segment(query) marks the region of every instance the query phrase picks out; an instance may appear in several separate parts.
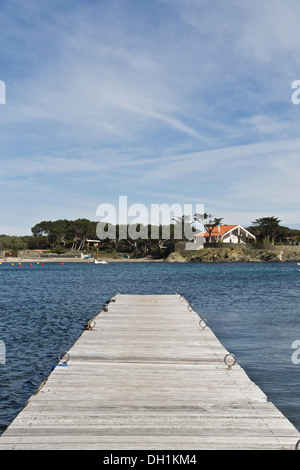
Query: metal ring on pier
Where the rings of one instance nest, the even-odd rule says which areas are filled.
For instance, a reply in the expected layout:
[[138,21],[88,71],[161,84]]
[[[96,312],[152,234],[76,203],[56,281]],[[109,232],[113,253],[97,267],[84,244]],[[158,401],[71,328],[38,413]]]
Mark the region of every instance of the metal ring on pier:
[[96,321],[94,320],[90,320],[88,323],[88,329],[92,330],[96,325]]
[[60,352],[58,356],[59,362],[64,364],[67,363],[70,357],[69,353],[65,351],[61,351],[63,352]]
[[[224,358],[224,362],[228,367],[228,369],[230,369],[235,365],[237,361],[235,356],[232,354],[227,354],[227,356],[226,354]],[[233,362],[232,364],[228,363],[228,360],[230,357],[233,358]]]
[[206,321],[207,323],[207,320],[205,319],[200,319],[199,324],[199,325],[201,329],[205,329],[207,325]]
[[296,443],[295,448],[295,450],[300,450],[300,441],[299,439]]
[[193,305],[192,304],[188,304],[188,309],[191,313],[194,309],[193,308]]

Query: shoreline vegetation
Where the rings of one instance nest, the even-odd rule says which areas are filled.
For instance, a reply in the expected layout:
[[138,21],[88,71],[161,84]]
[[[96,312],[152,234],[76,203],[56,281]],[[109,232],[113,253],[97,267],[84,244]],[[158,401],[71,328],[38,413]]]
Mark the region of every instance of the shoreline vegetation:
[[117,253],[113,254],[107,253],[99,254],[98,257],[82,258],[60,256],[46,257],[41,256],[39,257],[9,257],[0,259],[0,263],[33,263],[37,264],[48,263],[68,263],[72,262],[93,264],[95,259],[101,260],[105,260],[109,263],[127,262],[131,263],[152,262],[160,262],[183,263],[187,262],[194,263],[209,263],[224,262],[228,263],[241,262],[257,262],[261,263],[266,262],[300,262],[300,246],[291,246],[277,245],[264,249],[255,248],[250,245],[233,247],[222,247],[204,248],[198,251],[188,251],[184,250],[172,252],[166,258],[157,258],[150,256],[136,258],[132,257],[125,258],[122,253]]
[[[18,236],[0,235],[0,262],[16,263],[81,262],[91,263],[96,259],[111,262],[272,262],[300,261],[300,230],[292,229],[280,225],[280,220],[275,217],[267,217],[255,220],[247,230],[254,236],[252,240],[245,243],[240,238],[234,243],[226,243],[218,236],[212,237],[213,229],[220,228],[221,219],[205,214],[202,218],[206,230],[209,235],[202,249],[193,250],[193,238],[200,231],[193,227],[194,221],[188,216],[176,217],[171,225],[163,226],[143,226],[142,224],[114,225],[91,221],[87,219],[46,221],[41,222],[32,227],[32,236]],[[188,241],[190,250],[185,248]],[[105,235],[102,239],[98,233]]]

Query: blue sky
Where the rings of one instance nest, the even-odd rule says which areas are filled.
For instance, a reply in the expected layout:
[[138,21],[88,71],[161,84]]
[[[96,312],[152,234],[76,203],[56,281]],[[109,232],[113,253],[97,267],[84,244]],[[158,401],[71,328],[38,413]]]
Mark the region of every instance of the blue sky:
[[204,204],[205,211],[224,218],[224,223],[248,225],[258,217],[277,216],[283,225],[300,227],[299,186],[300,134],[300,107],[291,103],[292,81],[300,79],[299,33],[300,5],[297,0],[252,0],[248,2],[233,0],[104,0],[0,1],[0,79],[6,83],[6,105],[0,104],[0,167],[1,233],[20,235],[30,234],[32,226],[42,220],[87,218],[95,221],[97,206],[104,203],[118,204],[119,195],[127,195],[129,204]]

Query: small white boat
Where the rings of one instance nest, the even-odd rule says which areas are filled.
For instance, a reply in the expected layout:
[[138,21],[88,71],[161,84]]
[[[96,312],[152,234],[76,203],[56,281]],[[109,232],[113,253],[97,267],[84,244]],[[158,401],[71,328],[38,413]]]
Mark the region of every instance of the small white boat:
[[94,260],[94,263],[97,264],[108,264],[106,260],[98,261],[99,260]]

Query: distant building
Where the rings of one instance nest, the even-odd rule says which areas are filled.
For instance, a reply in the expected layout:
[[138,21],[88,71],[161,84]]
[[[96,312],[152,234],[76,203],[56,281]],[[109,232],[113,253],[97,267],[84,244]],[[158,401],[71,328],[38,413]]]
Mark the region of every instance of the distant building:
[[251,241],[255,241],[256,237],[246,229],[239,225],[218,225],[212,229],[211,233],[204,231],[197,234],[194,238],[194,243],[197,243],[198,239],[204,237],[205,243],[215,243],[219,242],[226,243],[247,243]]

